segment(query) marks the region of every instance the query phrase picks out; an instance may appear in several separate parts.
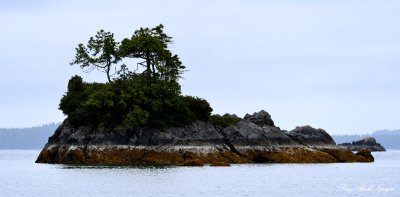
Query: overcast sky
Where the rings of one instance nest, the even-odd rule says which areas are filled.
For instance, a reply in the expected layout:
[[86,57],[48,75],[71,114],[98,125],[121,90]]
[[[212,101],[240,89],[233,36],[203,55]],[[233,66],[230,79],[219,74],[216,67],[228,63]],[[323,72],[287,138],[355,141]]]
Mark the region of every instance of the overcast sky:
[[84,73],[77,67],[68,64],[74,57],[76,44],[84,43],[100,29],[113,32],[117,40],[131,36],[134,30],[140,27],[153,27],[161,23],[165,25],[165,31],[174,38],[173,51],[179,55],[189,70],[181,81],[183,93],[203,97],[211,103],[215,113],[234,113],[240,116],[263,109],[269,112],[277,126],[289,130],[298,125],[308,125],[326,129],[330,134],[365,133],[380,129],[400,129],[400,0],[366,0],[304,1],[292,0],[270,1],[182,1],[106,1],[96,0],[84,2],[80,0],[60,1],[39,1],[15,0],[11,1],[0,1],[0,64],[1,68],[0,83],[0,127],[26,127],[61,121],[66,117],[58,109],[59,100],[65,92],[69,78],[77,73],[87,81],[106,81],[105,74],[100,72]]

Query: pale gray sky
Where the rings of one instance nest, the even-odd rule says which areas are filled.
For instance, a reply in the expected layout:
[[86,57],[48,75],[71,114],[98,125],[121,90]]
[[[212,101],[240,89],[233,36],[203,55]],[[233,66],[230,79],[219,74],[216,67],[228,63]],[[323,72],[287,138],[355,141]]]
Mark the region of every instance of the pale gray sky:
[[89,74],[82,73],[77,66],[71,67],[68,63],[73,59],[77,43],[84,43],[100,29],[114,32],[117,39],[131,36],[134,30],[140,27],[152,27],[161,23],[165,25],[165,31],[174,38],[173,51],[179,55],[189,70],[182,81],[183,93],[203,97],[210,102],[216,113],[235,113],[241,116],[264,109],[270,113],[277,125],[284,129],[292,129],[298,125],[310,125],[325,129],[331,134],[354,133],[365,133],[380,129],[400,129],[399,114],[400,104],[400,0],[368,0],[302,1],[294,0],[272,1],[177,1],[103,1],[99,0],[85,1],[39,1],[17,0],[5,2],[0,0],[0,63],[2,74],[0,78],[0,127],[23,127],[63,121],[64,116],[58,109],[59,100],[66,90],[67,82],[72,75],[80,74],[88,81],[105,81],[105,74],[97,72]]

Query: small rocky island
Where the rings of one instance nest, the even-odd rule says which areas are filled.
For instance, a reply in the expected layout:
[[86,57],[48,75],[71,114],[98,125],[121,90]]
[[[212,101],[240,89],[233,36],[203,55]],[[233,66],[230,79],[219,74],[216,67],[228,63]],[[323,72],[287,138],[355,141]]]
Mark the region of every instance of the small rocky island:
[[379,151],[386,151],[386,150],[381,144],[376,142],[375,138],[371,137],[366,137],[362,139],[357,141],[353,141],[352,143],[346,143],[338,144],[338,146],[343,146],[348,148],[349,150],[354,151],[358,151],[364,149],[369,149],[369,150],[378,152]]
[[[298,127],[288,132],[276,127],[269,113],[262,111],[240,118],[233,114],[212,114],[213,110],[207,100],[197,97],[182,95],[179,80],[185,68],[177,55],[168,49],[173,39],[163,32],[163,25],[152,28],[141,28],[135,31],[131,38],[126,38],[119,42],[115,41],[112,33],[101,30],[89,40],[87,45],[79,44],[76,50],[76,55],[71,65],[78,65],[86,71],[99,70],[107,74],[107,83],[85,82],[80,76],[74,76],[69,80],[67,93],[61,98],[59,108],[67,117],[50,138],[35,162],[42,163],[76,164],[87,165],[176,165],[191,166],[208,164],[219,166],[240,163],[321,163],[344,162],[371,162],[375,160],[368,149],[361,150],[355,154],[346,148],[338,148],[330,135],[322,129],[316,129],[309,126]],[[117,64],[127,58],[133,58],[136,65]],[[109,73],[118,67],[119,71],[113,74]]]
[[329,134],[321,129],[315,129],[309,126],[298,127],[291,131],[284,131],[274,125],[272,120],[267,112],[261,111],[252,115],[246,115],[245,119],[223,129],[216,128],[209,122],[198,121],[185,127],[175,127],[162,130],[146,127],[139,127],[122,131],[115,129],[94,129],[82,127],[76,129],[72,128],[67,120],[62,123],[41,152],[36,162],[41,163],[81,164],[96,165],[201,165],[205,164],[218,165],[226,165],[234,163],[321,163],[344,162],[370,162],[374,160],[369,150],[364,149],[355,154],[349,150],[336,148],[335,143]]

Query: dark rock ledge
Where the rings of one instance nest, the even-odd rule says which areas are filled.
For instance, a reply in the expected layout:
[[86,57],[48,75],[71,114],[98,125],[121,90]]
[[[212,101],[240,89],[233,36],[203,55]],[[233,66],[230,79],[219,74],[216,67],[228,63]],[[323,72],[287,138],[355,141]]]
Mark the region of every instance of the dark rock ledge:
[[291,131],[285,131],[275,126],[269,114],[263,110],[252,115],[246,115],[243,120],[222,130],[215,128],[211,123],[198,121],[189,126],[178,128],[170,128],[165,130],[143,127],[126,130],[110,129],[93,129],[82,127],[75,129],[70,126],[66,119],[50,138],[38,157],[36,163],[43,163],[79,164],[90,165],[197,165],[209,164],[217,166],[225,166],[236,163],[321,163],[344,162],[370,162],[374,160],[369,150],[363,150],[355,154],[346,148],[337,148],[336,144],[330,135],[322,129],[315,129],[309,126],[298,127]]

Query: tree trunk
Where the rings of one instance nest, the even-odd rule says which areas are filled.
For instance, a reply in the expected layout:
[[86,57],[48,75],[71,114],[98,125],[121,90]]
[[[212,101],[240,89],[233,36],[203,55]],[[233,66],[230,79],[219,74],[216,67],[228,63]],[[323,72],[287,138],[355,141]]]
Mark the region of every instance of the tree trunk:
[[109,59],[107,62],[106,68],[107,68],[106,72],[108,81],[110,82],[108,83],[111,83],[110,72],[111,63]]
[[110,73],[109,75],[110,67],[107,67],[107,76],[108,82],[110,82],[111,84]]
[[155,67],[153,62],[152,66],[153,72],[153,77],[157,76],[155,75],[156,73]]
[[151,75],[150,61],[150,57],[149,52],[146,52],[146,63],[147,69],[146,73],[147,71],[147,76],[150,77]]

